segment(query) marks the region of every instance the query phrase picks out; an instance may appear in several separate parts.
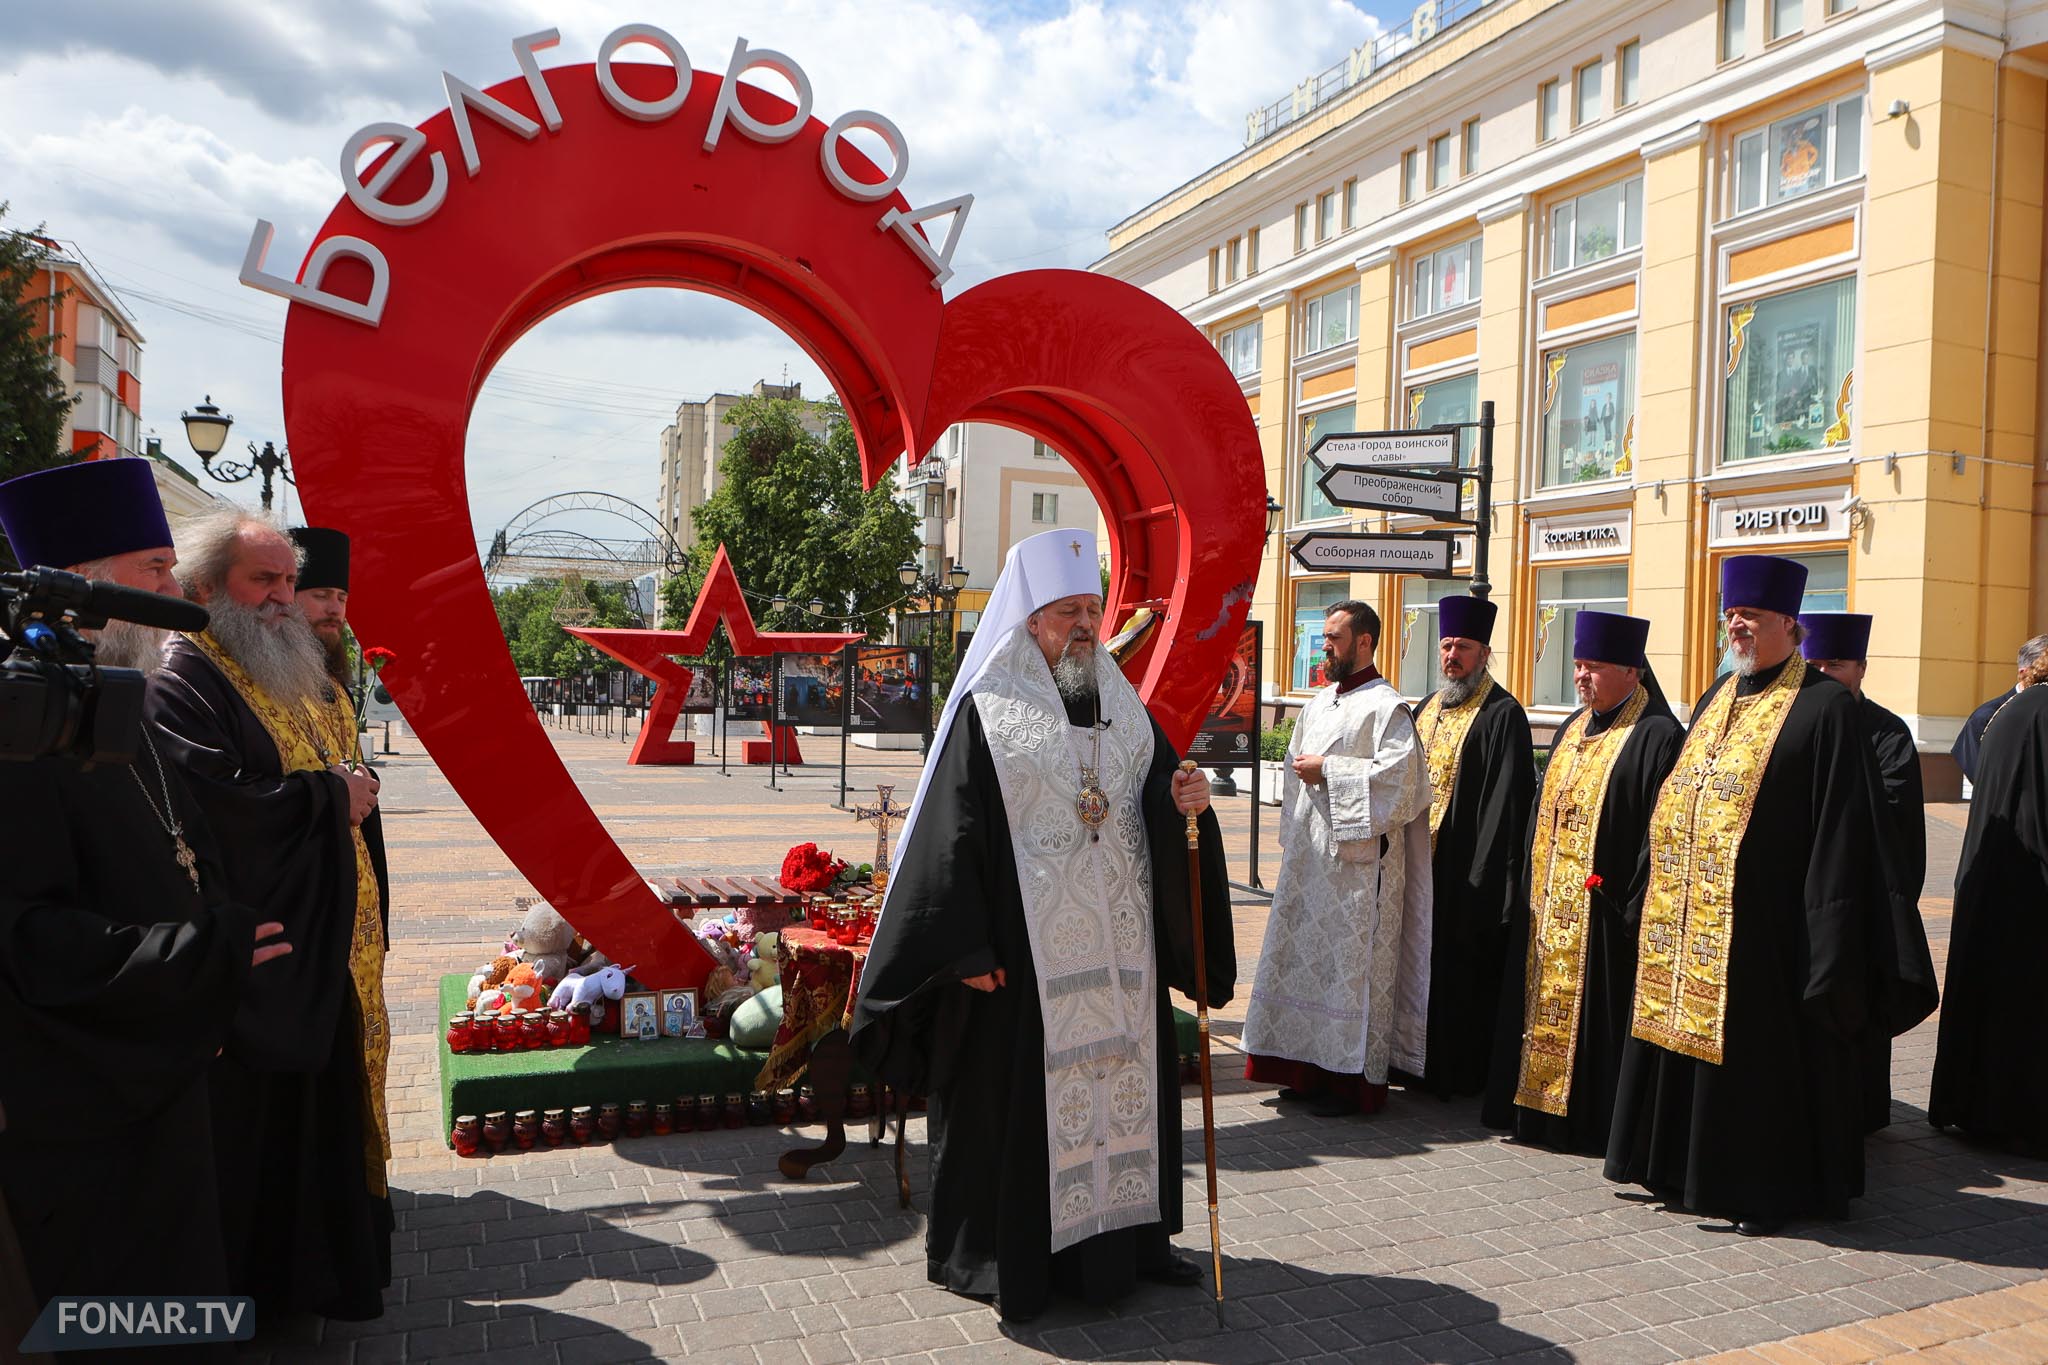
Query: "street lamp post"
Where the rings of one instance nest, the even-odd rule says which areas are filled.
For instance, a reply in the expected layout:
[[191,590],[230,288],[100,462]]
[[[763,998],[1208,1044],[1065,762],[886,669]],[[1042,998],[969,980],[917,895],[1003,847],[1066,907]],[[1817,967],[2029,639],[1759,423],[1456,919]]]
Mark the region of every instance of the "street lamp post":
[[943,575],[922,575],[915,562],[906,561],[899,566],[899,580],[905,591],[906,599],[922,602],[923,610],[914,614],[926,617],[931,624],[927,627],[928,634],[934,630],[937,616],[942,613],[950,616],[957,599],[971,575],[966,566],[956,563]]
[[[1225,768],[1215,769],[1209,785],[1211,795],[1219,797],[1240,795],[1240,790],[1234,779],[1232,770]],[[1271,538],[1279,529],[1284,509],[1280,503],[1269,493],[1265,506],[1266,522],[1266,540],[1269,545]],[[1255,714],[1261,703],[1255,697],[1254,702]],[[1253,756],[1253,762],[1259,761],[1256,752]],[[1261,728],[1255,723],[1255,732]]]
[[288,452],[279,450],[267,440],[259,451],[254,442],[248,442],[250,461],[222,460],[216,466],[215,461],[223,447],[234,419],[212,404],[209,395],[193,412],[180,413],[191,447],[209,476],[219,482],[231,484],[245,481],[261,473],[261,506],[267,512],[272,508],[275,478],[281,475],[287,483],[296,483],[288,464]]

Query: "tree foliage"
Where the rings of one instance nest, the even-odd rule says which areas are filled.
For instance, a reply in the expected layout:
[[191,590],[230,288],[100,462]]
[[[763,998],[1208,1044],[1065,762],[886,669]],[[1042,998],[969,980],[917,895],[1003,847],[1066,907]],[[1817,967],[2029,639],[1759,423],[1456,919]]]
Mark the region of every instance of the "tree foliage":
[[[567,634],[554,618],[565,586],[558,580],[537,579],[493,592],[493,601],[512,657],[521,676],[563,677],[616,666],[612,660]],[[641,624],[632,611],[623,585],[583,582],[578,586],[595,613],[587,624],[594,627],[627,627]]]
[[[52,327],[48,314],[54,303],[47,290],[31,290],[30,283],[48,253],[39,226],[31,232],[0,230],[0,480],[71,462],[74,454],[63,447],[64,422],[75,400],[61,380],[49,338]],[[0,221],[5,219],[7,205],[0,201]]]
[[[921,539],[913,512],[899,500],[892,475],[870,490],[862,486],[855,435],[836,402],[814,405],[786,399],[747,398],[725,418],[734,431],[725,443],[713,494],[692,512],[697,534],[687,574],[664,585],[665,607],[672,621],[684,620],[720,543],[726,547],[758,623],[765,629],[819,629],[881,633],[889,610],[903,598],[897,566],[920,555]],[[784,620],[773,620],[765,602],[777,593],[800,605],[816,599],[826,604],[822,619],[793,607]],[[827,418],[827,434],[821,438],[803,429],[804,410],[822,406]],[[721,634],[716,646],[721,655],[730,652]]]

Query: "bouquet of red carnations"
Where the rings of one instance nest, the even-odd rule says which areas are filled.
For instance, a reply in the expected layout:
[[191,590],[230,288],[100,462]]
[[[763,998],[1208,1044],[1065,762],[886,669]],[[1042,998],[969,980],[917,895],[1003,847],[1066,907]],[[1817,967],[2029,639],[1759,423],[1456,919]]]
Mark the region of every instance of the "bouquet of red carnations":
[[786,855],[778,879],[781,884],[792,891],[803,893],[823,891],[831,888],[848,866],[846,862],[819,848],[815,843],[804,843],[791,848]]

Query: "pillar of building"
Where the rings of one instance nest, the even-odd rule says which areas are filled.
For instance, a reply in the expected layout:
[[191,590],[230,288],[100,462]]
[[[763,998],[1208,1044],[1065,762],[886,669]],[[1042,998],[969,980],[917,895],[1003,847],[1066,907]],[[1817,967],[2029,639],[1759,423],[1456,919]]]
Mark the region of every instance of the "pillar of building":
[[[1282,291],[1260,299],[1260,387],[1252,398],[1269,496],[1285,506],[1288,498],[1287,439],[1292,406],[1289,401],[1291,297]],[[1288,574],[1287,535],[1277,534],[1268,537],[1253,601],[1252,618],[1265,622],[1265,687],[1269,693],[1285,693],[1291,643],[1284,589]]]
[[[1494,507],[1490,526],[1477,528],[1477,534],[1488,537],[1490,595],[1500,612],[1494,631],[1494,674],[1522,697],[1529,695],[1530,675],[1517,662],[1533,657],[1533,623],[1517,606],[1528,594],[1517,568],[1525,558],[1517,549],[1524,520],[1518,506],[1524,484],[1523,394],[1528,305],[1530,202],[1525,194],[1481,209],[1482,251],[1478,398],[1493,403],[1495,420],[1491,488]],[[1477,432],[1467,433],[1463,455],[1468,463],[1477,459]],[[1467,484],[1467,507],[1474,505],[1474,488]]]

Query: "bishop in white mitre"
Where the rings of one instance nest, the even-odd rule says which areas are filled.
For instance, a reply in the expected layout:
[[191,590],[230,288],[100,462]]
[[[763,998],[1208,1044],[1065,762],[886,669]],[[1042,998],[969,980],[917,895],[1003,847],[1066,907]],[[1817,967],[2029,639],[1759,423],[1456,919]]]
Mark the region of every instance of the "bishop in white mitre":
[[1385,1103],[1389,1065],[1422,1075],[1427,1022],[1431,926],[1430,783],[1412,715],[1398,693],[1372,663],[1381,628],[1377,613],[1364,602],[1346,601],[1329,608],[1324,645],[1330,682],[1305,705],[1291,740],[1283,789],[1282,862],[1243,1033],[1248,1079],[1282,1086],[1281,1099],[1310,1101],[1319,1116],[1374,1112]]

